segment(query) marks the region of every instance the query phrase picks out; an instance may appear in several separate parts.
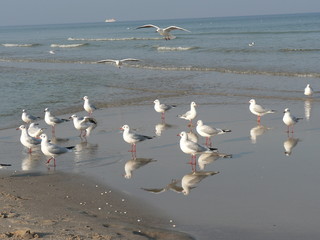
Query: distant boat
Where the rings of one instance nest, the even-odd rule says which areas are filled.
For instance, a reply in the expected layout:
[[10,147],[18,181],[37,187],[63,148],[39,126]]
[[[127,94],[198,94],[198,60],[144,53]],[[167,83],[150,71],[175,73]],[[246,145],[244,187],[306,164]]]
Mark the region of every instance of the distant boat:
[[110,23],[110,22],[114,22],[117,21],[113,18],[109,19],[106,19],[105,22]]

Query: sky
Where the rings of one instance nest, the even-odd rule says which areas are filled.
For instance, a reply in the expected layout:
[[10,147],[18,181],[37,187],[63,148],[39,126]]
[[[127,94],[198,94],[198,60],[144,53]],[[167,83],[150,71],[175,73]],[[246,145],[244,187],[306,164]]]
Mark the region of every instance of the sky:
[[49,24],[72,23],[101,22],[108,18],[114,18],[119,21],[148,20],[186,18],[217,17],[234,16],[264,15],[271,14],[304,13],[311,12],[320,12],[320,0],[0,0],[0,26]]

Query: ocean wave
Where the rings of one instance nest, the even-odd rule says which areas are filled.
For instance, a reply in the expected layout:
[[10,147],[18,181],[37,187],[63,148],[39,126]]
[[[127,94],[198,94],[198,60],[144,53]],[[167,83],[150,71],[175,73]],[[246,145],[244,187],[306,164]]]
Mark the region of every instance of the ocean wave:
[[54,48],[72,48],[85,46],[90,44],[87,43],[84,43],[82,44],[51,44],[50,46]]
[[70,37],[66,40],[71,41],[126,41],[147,40],[156,40],[163,39],[158,37],[154,38],[138,38],[134,37],[124,38],[74,38]]
[[7,43],[3,43],[5,44],[1,44],[2,46],[7,47],[33,47],[41,45],[39,44],[35,44],[37,43],[31,44],[21,44]]
[[301,48],[295,49],[286,48],[284,49],[280,49],[280,52],[316,52],[320,51],[320,49],[299,49]]
[[181,46],[177,47],[169,47],[163,46],[159,46],[155,48],[159,51],[186,51],[196,49],[198,49],[198,47],[179,47]]

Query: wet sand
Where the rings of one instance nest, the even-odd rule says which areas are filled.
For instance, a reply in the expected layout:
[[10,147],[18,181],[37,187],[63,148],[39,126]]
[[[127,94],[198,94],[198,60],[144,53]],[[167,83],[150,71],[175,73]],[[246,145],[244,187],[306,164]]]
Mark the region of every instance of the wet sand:
[[[165,125],[161,122],[160,115],[153,110],[153,100],[143,101],[138,105],[104,108],[93,113],[99,125],[85,141],[80,139],[71,122],[56,126],[57,144],[67,146],[76,145],[75,153],[68,153],[58,157],[56,167],[46,165],[46,159],[38,149],[29,155],[19,142],[20,132],[13,129],[2,130],[0,140],[3,163],[13,164],[7,170],[18,170],[17,176],[30,174],[30,177],[6,177],[2,182],[23,179],[34,181],[41,178],[48,178],[48,183],[44,185],[43,197],[47,197],[48,189],[59,191],[62,197],[61,203],[70,202],[66,179],[75,177],[76,182],[70,182],[69,189],[74,189],[74,185],[80,186],[87,177],[99,183],[96,190],[95,183],[90,191],[98,190],[96,195],[103,194],[105,186],[109,186],[125,195],[125,199],[138,200],[138,206],[151,205],[142,212],[153,220],[150,227],[145,228],[157,232],[154,228],[158,227],[186,232],[197,239],[208,240],[214,237],[218,239],[299,239],[303,238],[316,239],[320,234],[317,224],[320,220],[318,204],[320,197],[316,183],[320,181],[318,156],[317,152],[320,129],[317,118],[320,114],[319,99],[312,101],[302,97],[297,99],[276,97],[261,97],[257,102],[267,107],[275,109],[276,113],[262,117],[261,124],[257,125],[256,118],[249,111],[249,98],[245,96],[225,96],[196,94],[163,99],[164,102],[179,105],[167,113]],[[190,157],[180,151],[178,132],[191,130],[187,126],[187,121],[177,118],[178,114],[184,113],[192,100],[198,103],[198,119],[216,127],[232,129],[230,133],[213,138],[213,146],[218,148],[220,152],[232,154],[232,158],[213,159],[206,164],[202,170],[197,163],[197,171],[214,171],[219,173],[204,179],[186,196],[180,193],[168,190],[157,194],[142,189],[162,189],[174,179],[180,182],[183,176],[192,172],[192,168],[188,163]],[[30,231],[49,238],[55,232],[66,234],[64,229],[74,229],[72,235],[78,233],[86,237],[90,234],[104,234],[111,229],[125,229],[125,233],[121,233],[129,239],[143,237],[134,230],[146,221],[137,222],[140,212],[129,217],[120,214],[122,202],[110,222],[106,218],[110,209],[106,206],[101,216],[100,204],[94,204],[93,209],[82,210],[84,200],[79,197],[68,210],[68,217],[49,217],[46,211],[42,214],[30,211],[30,216],[38,216],[38,219],[55,219],[48,230],[40,231],[33,226]],[[124,124],[128,124],[138,132],[156,137],[137,145],[137,158],[151,161],[147,164],[133,171],[130,179],[124,177],[126,163],[133,160],[129,151],[130,145],[123,141],[120,127]],[[288,106],[295,115],[305,119],[295,126],[295,133],[288,135],[282,121],[283,111]],[[59,219],[70,218],[78,220],[81,216],[84,225],[78,226],[75,222],[69,228],[62,224],[58,227]],[[12,230],[4,229],[2,233],[22,230],[21,225]],[[25,207],[17,215],[29,214],[29,210]],[[7,193],[17,197],[18,193],[8,189]],[[39,200],[45,210],[51,209],[44,204],[46,201]],[[163,127],[161,134],[155,132],[156,127]],[[12,212],[12,216],[1,220],[17,219]],[[56,184],[55,176],[61,179],[61,184]],[[16,208],[25,201],[18,199]],[[34,185],[24,184],[26,190]],[[44,130],[51,136],[50,128]],[[203,144],[205,140],[199,137],[199,142]],[[90,226],[94,231],[89,231],[85,226]],[[83,116],[85,112],[78,112],[78,116]],[[24,199],[32,198],[27,193]],[[80,192],[87,197],[86,190]],[[102,205],[106,203],[103,195]],[[47,127],[41,120],[40,125]],[[60,117],[69,117],[72,113]],[[109,227],[104,227],[106,220]]]
[[93,181],[86,177],[73,174],[68,174],[60,172],[38,173],[30,173],[6,171],[1,173],[0,194],[1,207],[0,218],[0,239],[32,239],[36,238],[47,239],[169,239],[194,239],[186,234],[162,228],[164,220],[152,207],[145,204],[143,206],[137,201],[120,193],[115,190]]

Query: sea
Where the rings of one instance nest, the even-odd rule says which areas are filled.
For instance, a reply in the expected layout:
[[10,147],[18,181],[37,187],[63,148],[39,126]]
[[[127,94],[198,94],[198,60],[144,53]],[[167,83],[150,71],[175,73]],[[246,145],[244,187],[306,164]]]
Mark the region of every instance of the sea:
[[[77,152],[73,162],[60,160],[72,155],[57,158],[57,170],[69,171],[95,176],[131,196],[156,206],[172,218],[167,226],[192,234],[198,240],[221,239],[229,240],[252,239],[319,239],[320,234],[318,224],[320,220],[319,163],[318,151],[320,130],[318,122],[320,111],[319,83],[320,77],[319,59],[320,47],[320,13],[296,14],[137,21],[126,21],[48,25],[0,26],[0,75],[1,95],[0,128],[3,133],[22,124],[21,115],[23,109],[35,116],[44,117],[44,108],[48,108],[56,115],[67,116],[76,113],[83,114],[83,96],[88,96],[99,108],[105,123],[94,131],[88,140],[83,142],[75,134],[68,140],[59,144],[77,144]],[[224,153],[231,154],[233,158],[221,159],[207,159],[204,166],[197,165],[198,171],[216,171],[216,175],[207,178],[192,187],[188,197],[164,187],[190,172],[189,157],[180,151],[177,134],[187,126],[187,122],[176,117],[188,109],[191,101],[196,101],[200,116],[204,122],[217,127],[231,129],[232,133],[213,137],[214,146]],[[0,136],[0,145],[5,146],[1,151],[5,159],[12,159],[12,169],[31,171],[47,171],[43,155],[35,160],[22,149],[18,131],[15,137]],[[119,127],[126,123],[132,123],[138,132],[157,135],[157,138],[137,146],[137,153],[142,163],[130,179],[125,179],[122,174],[127,163],[133,160],[128,152],[129,145],[123,142]],[[250,98],[256,99],[259,104],[275,109],[276,113],[263,116],[260,125],[248,109]],[[288,107],[296,117],[304,118],[294,128],[294,134],[284,132],[286,128],[282,121],[283,110]],[[146,24],[151,24],[161,27],[175,25],[191,31],[172,30],[173,39],[167,41],[152,28],[136,28]],[[166,123],[160,121],[160,115],[153,110],[153,101],[157,98],[164,102],[178,105],[166,115]],[[134,58],[140,61],[125,61],[120,68],[112,63],[97,63],[101,60]],[[303,91],[307,83],[313,87],[315,94],[311,97],[304,96]],[[164,133],[154,132],[154,124],[158,122]],[[57,127],[58,134],[64,135]],[[16,151],[11,151],[13,144]]]
[[[219,87],[224,94],[248,94],[248,86],[252,95],[270,88],[272,79],[277,79],[284,84],[271,94],[291,97],[291,91],[285,86],[292,85],[292,91],[299,91],[308,83],[318,82],[320,77],[319,62],[320,43],[319,38],[320,13],[300,14],[209,18],[119,22],[107,23],[103,22],[71,24],[23,26],[1,26],[0,53],[1,112],[0,117],[0,129],[14,126],[19,122],[22,108],[34,114],[42,113],[47,106],[59,113],[66,113],[78,106],[82,96],[94,96],[94,100],[104,106],[127,104],[161,95],[171,95],[172,89],[184,92],[194,89],[209,91]],[[165,41],[153,28],[135,29],[139,26],[150,23],[163,27],[175,25],[185,28],[191,32],[177,30],[170,32],[177,38]],[[140,62],[127,62],[121,70],[110,64],[97,64],[97,61],[105,59],[124,59],[135,58]],[[257,87],[253,76],[268,79]],[[225,80],[226,73],[232,75],[232,80]],[[49,54],[52,49],[56,54]]]

